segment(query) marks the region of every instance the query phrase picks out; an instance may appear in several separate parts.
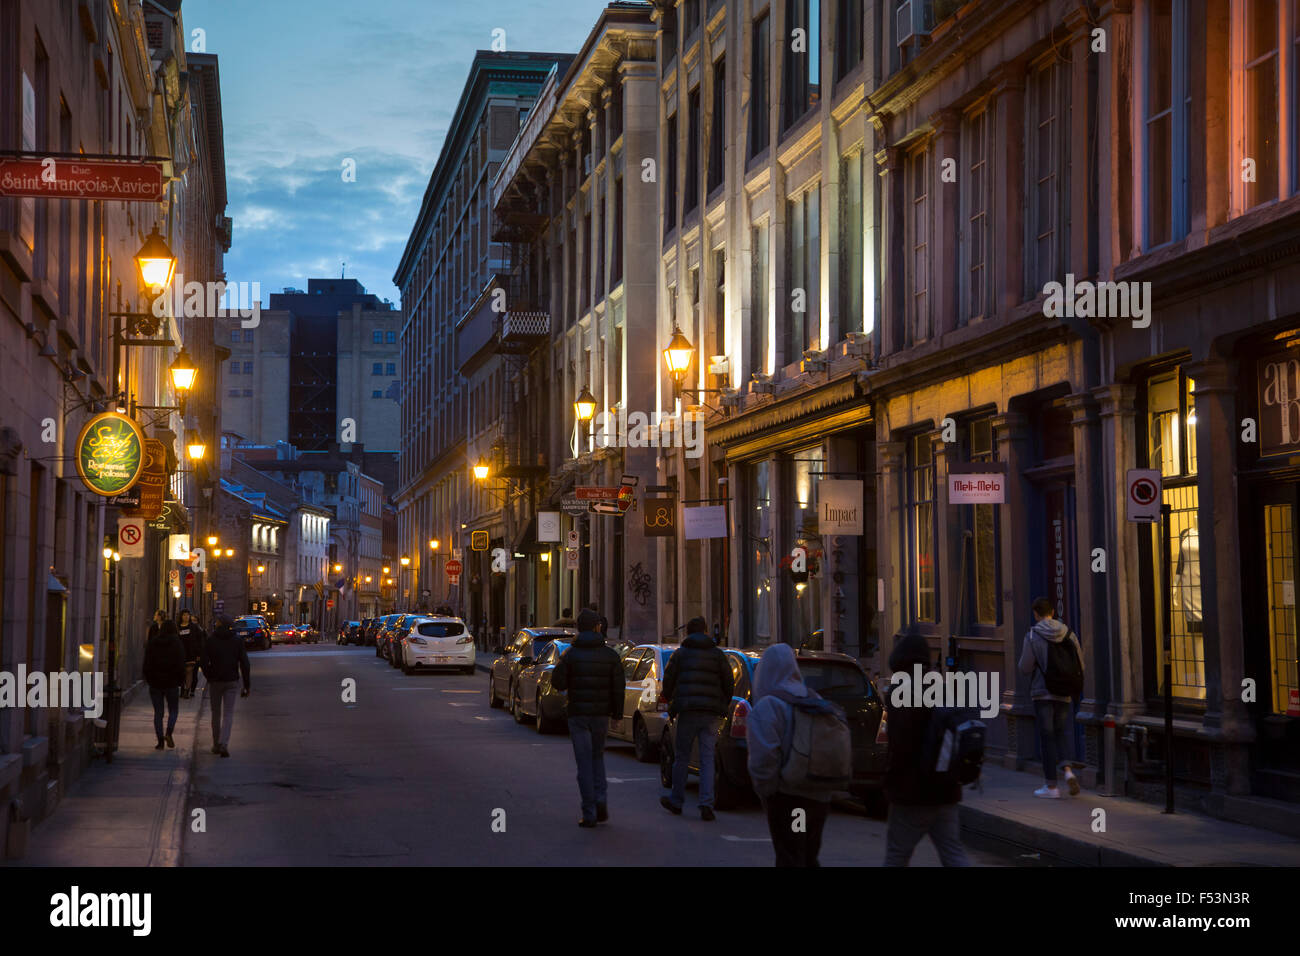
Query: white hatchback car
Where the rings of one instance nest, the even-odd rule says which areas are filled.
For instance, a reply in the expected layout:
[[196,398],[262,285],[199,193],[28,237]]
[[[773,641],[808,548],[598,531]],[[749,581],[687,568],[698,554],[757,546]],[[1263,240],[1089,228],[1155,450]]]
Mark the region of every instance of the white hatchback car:
[[475,673],[476,651],[471,634],[462,620],[454,617],[437,616],[418,619],[412,623],[396,649],[396,657],[404,673],[410,674],[419,668],[457,668],[469,674]]

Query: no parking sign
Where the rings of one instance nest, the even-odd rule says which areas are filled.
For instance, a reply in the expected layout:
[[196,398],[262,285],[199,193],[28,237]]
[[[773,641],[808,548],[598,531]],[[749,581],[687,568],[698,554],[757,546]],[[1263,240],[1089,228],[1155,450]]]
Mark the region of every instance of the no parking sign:
[[1126,510],[1127,520],[1139,522],[1153,522],[1159,519],[1162,500],[1162,489],[1161,474],[1157,469],[1129,469],[1126,474]]

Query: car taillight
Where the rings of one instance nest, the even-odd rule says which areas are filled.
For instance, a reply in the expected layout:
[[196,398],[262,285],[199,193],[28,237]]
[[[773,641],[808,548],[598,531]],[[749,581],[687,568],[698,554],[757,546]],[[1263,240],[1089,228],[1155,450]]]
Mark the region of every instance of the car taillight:
[[882,707],[881,716],[875,740],[875,744],[882,745],[887,744],[888,740],[887,725],[887,712]]
[[472,643],[472,638],[470,635],[466,635],[456,641],[456,644],[459,645]]
[[736,701],[733,707],[730,736],[734,738],[747,738],[747,717],[751,709],[748,703],[744,699]]
[[404,639],[403,643],[409,642],[411,644],[424,646],[428,643],[421,638],[412,636]]

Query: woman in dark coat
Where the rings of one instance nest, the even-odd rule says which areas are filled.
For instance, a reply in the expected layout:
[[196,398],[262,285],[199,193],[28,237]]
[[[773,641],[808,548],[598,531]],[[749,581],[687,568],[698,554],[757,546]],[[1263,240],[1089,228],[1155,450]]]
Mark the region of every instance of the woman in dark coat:
[[185,649],[186,667],[186,676],[181,686],[181,697],[192,697],[196,688],[199,674],[199,663],[206,634],[197,620],[193,617],[188,609],[182,609],[178,618],[178,632]]
[[[158,742],[156,748],[176,747],[172,736],[177,719],[180,687],[185,677],[185,650],[174,621],[163,621],[156,635],[147,642],[144,657],[143,676],[150,689],[150,695],[154,708],[154,724]],[[167,703],[168,715],[167,731],[164,735],[162,720],[164,699]]]

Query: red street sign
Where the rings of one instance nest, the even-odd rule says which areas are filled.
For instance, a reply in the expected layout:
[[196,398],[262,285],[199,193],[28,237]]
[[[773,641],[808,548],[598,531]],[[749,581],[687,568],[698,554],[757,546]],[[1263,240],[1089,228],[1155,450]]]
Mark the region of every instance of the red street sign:
[[459,560],[451,559],[446,563],[446,573],[451,577],[459,576],[462,572],[462,564]]
[[334,605],[334,600],[331,598],[327,600],[327,609],[332,609]]
[[618,500],[623,489],[619,486],[608,487],[594,486],[576,486],[574,492],[577,500]]
[[459,585],[460,576],[459,574],[449,575],[449,585],[454,587]]
[[52,157],[0,157],[0,196],[154,202],[164,199],[164,184],[162,164],[157,162],[135,161],[88,160]]

